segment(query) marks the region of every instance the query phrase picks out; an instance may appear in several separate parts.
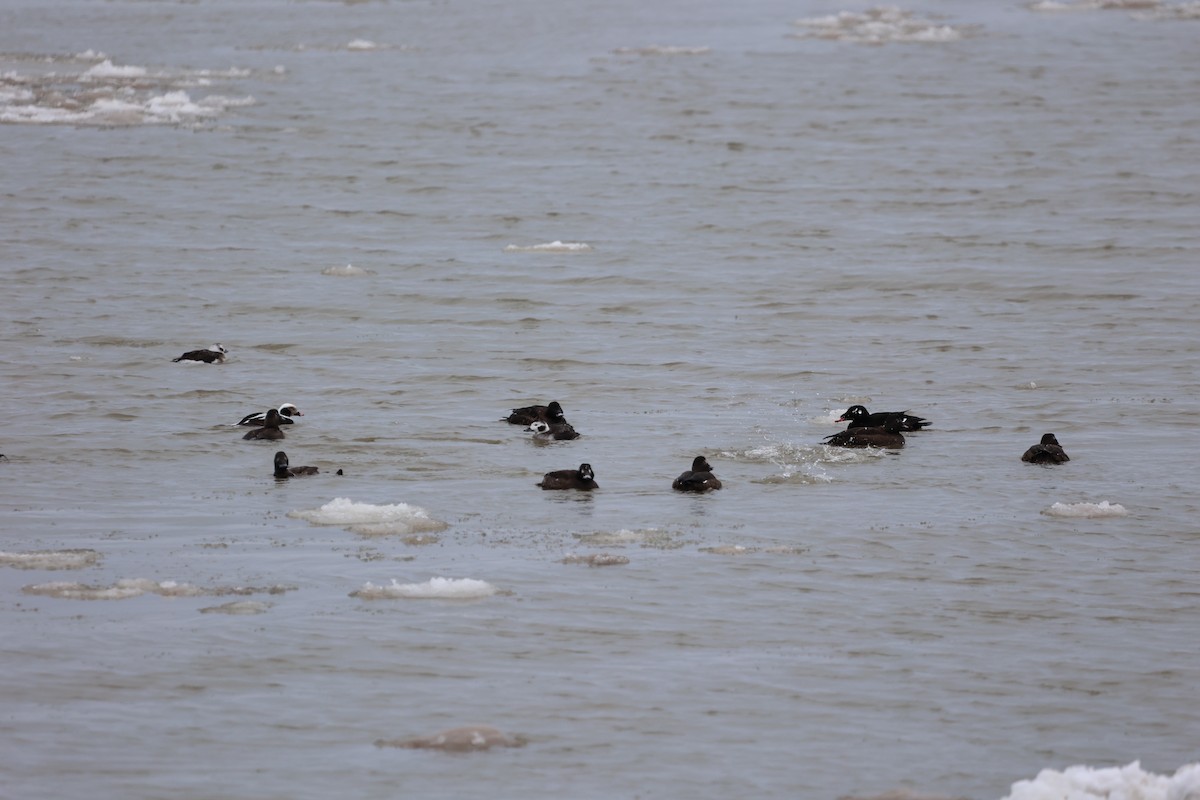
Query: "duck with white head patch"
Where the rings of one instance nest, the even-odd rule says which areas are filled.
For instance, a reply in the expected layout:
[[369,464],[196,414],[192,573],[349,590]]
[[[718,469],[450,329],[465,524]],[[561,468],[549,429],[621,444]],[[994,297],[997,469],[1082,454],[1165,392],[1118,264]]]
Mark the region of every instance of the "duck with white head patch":
[[[293,403],[285,403],[278,407],[277,411],[280,417],[280,425],[294,424],[295,420],[292,417],[305,416]],[[237,426],[262,426],[266,423],[267,411],[261,411],[246,415],[238,422],[234,424]]]
[[582,463],[578,470],[562,470],[546,473],[541,481],[537,485],[546,490],[580,490],[589,491],[599,488],[594,479],[593,469],[590,464]]
[[174,362],[178,362],[182,361],[187,362],[220,363],[225,360],[228,352],[221,344],[215,343],[206,349],[189,351],[171,360]]

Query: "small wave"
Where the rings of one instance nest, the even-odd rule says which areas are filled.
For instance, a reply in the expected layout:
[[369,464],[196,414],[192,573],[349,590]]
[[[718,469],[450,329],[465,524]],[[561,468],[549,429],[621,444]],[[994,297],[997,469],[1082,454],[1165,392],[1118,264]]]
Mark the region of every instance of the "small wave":
[[378,585],[368,582],[349,596],[367,600],[390,599],[477,599],[498,594],[496,587],[484,581],[470,578],[458,579],[435,577],[423,583],[415,584],[402,584],[394,579],[389,585]]
[[84,81],[118,79],[143,78],[149,73],[145,67],[131,66],[116,66],[110,59],[106,59],[88,69],[80,75],[80,79]]
[[370,40],[362,39],[356,39],[346,43],[346,49],[352,51],[368,51],[381,49],[380,45]]
[[242,615],[255,615],[264,613],[271,608],[274,604],[255,601],[235,601],[217,606],[207,607],[199,609],[200,613],[211,614]]
[[1044,12],[1119,10],[1131,11],[1136,10],[1159,9],[1162,5],[1161,0],[1041,0],[1027,4],[1031,11]]
[[379,739],[374,742],[377,747],[411,748],[416,749],[437,749],[454,752],[466,752],[484,750],[494,747],[518,747],[527,743],[524,737],[506,734],[493,726],[483,725],[470,725],[439,732],[425,736],[405,739],[389,740]]
[[740,555],[751,554],[757,552],[757,548],[748,547],[740,545],[717,545],[699,548],[701,552],[719,555]]
[[562,559],[561,563],[566,564],[585,564],[591,567],[595,567],[619,565],[626,565],[630,563],[629,557],[621,555],[615,555],[607,553],[598,553],[600,554],[580,555],[575,554],[569,555]]
[[684,46],[650,45],[649,46],[632,48],[628,47],[618,48],[613,51],[617,55],[663,56],[680,56],[703,55],[712,51],[708,46]]
[[1108,501],[1103,501],[1099,503],[1085,503],[1065,504],[1058,501],[1041,513],[1049,516],[1064,517],[1099,518],[1127,516],[1128,512],[1121,504],[1112,504]]
[[971,30],[965,26],[953,26],[915,17],[912,13],[893,6],[873,7],[862,13],[844,11],[836,14],[795,20],[794,25],[805,30],[795,36],[799,38],[816,38],[866,44],[884,44],[896,42],[915,43],[937,43],[959,41]]
[[1200,20],[1200,0],[1192,0],[1192,2],[1187,2],[1179,5],[1163,6],[1155,7],[1151,10],[1131,14],[1134,19],[1155,21],[1170,20]]
[[1109,798],[1136,798],[1140,800],[1183,800],[1200,796],[1200,763],[1192,763],[1179,768],[1172,777],[1143,771],[1138,760],[1123,767],[1096,768],[1079,765],[1070,767],[1063,771],[1044,769],[1034,779],[1018,781],[1012,785],[1010,793],[1003,800],[1103,800]]
[[9,566],[21,569],[62,570],[69,569],[80,569],[98,564],[100,557],[100,553],[89,549],[69,549],[65,550],[28,551],[24,552],[0,552],[0,566]]
[[588,244],[575,242],[564,242],[556,240],[552,242],[527,246],[516,245],[510,244],[504,248],[504,252],[552,252],[556,253],[571,252],[582,252],[591,251],[592,247]]
[[367,536],[406,535],[421,532],[435,532],[447,529],[447,523],[431,518],[425,509],[404,503],[381,505],[354,502],[348,498],[336,498],[317,509],[293,511],[286,516],[306,521],[313,525],[341,527],[356,533]]
[[182,597],[269,594],[279,594],[295,588],[284,586],[256,587],[219,587],[203,588],[187,583],[182,583],[170,580],[162,581],[136,578],[132,579],[122,579],[110,586],[100,586],[71,582],[52,582],[22,587],[23,594],[82,600],[115,600],[126,599],[150,593],[166,597]]
[[657,529],[633,530],[622,529],[615,531],[605,531],[583,534],[572,534],[580,543],[592,546],[605,546],[609,547],[636,546],[646,548],[666,550],[680,548],[685,544],[668,531]]
[[343,266],[332,266],[322,270],[321,275],[341,277],[356,277],[376,274],[372,271],[361,267],[356,267],[351,264],[347,264]]

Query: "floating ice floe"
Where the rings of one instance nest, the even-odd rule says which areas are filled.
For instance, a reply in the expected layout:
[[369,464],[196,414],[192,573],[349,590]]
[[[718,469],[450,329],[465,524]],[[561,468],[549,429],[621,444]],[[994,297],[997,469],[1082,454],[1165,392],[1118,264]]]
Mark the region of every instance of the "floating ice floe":
[[1059,771],[1048,769],[1042,770],[1035,779],[1018,781],[1012,785],[1010,793],[1004,800],[1192,800],[1200,796],[1200,763],[1192,763],[1179,768],[1172,777],[1143,771],[1138,761],[1122,767],[1096,768],[1078,765]]
[[970,33],[971,28],[964,26],[953,26],[915,17],[912,13],[893,6],[873,7],[861,13],[845,11],[830,15],[798,19],[793,24],[803,31],[794,35],[799,38],[816,38],[866,44],[884,44],[897,42],[937,43],[958,41]]
[[518,735],[509,735],[492,726],[484,725],[469,725],[443,731],[426,736],[405,739],[389,740],[380,739],[375,741],[376,747],[388,747],[418,749],[437,749],[454,752],[467,752],[485,750],[495,747],[519,747],[526,743],[525,738]]
[[304,520],[314,525],[341,527],[364,536],[406,535],[421,532],[435,532],[447,529],[447,523],[431,518],[425,509],[404,503],[379,505],[355,502],[347,498],[336,498],[317,509],[293,511],[287,513],[289,517]]
[[547,243],[525,246],[510,244],[504,248],[504,252],[551,252],[555,253],[572,252],[585,252],[593,249],[589,244],[576,242],[564,242],[556,240],[557,241]]
[[63,550],[29,551],[23,552],[0,552],[0,566],[8,566],[22,569],[62,570],[67,569],[80,569],[94,565],[100,561],[100,554],[96,551],[88,549],[67,549]]
[[1111,504],[1108,500],[1097,503],[1084,503],[1065,504],[1058,501],[1041,513],[1048,516],[1063,517],[1098,518],[1127,516],[1128,512],[1121,504]]
[[21,589],[25,594],[79,600],[115,600],[126,599],[150,593],[166,597],[182,597],[268,594],[279,594],[296,588],[285,586],[253,587],[198,587],[192,584],[173,581],[157,581],[136,578],[120,580],[110,586],[87,585],[75,582],[52,582],[26,586]]
[[478,599],[498,594],[497,588],[486,581],[468,578],[456,579],[441,577],[435,577],[423,583],[402,584],[394,579],[389,585],[378,585],[368,582],[349,596],[367,600],[392,599]]

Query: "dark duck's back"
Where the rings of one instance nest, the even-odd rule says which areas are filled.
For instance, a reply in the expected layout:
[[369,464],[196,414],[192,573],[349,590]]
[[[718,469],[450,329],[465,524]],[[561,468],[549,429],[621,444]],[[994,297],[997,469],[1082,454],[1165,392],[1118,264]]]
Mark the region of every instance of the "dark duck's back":
[[189,351],[184,353],[178,357],[171,360],[174,362],[187,361],[191,361],[207,363],[219,363],[225,360],[228,351],[222,345],[217,343],[206,349]]
[[274,463],[274,477],[278,479],[285,479],[296,476],[318,474],[319,470],[314,466],[304,466],[290,467],[288,457],[284,451],[280,451],[275,454]]
[[691,469],[680,474],[672,483],[672,488],[677,491],[701,493],[722,488],[722,483],[713,473],[711,468],[704,456],[698,456],[694,459]]
[[267,411],[263,425],[260,427],[255,427],[243,436],[243,440],[255,440],[259,439],[274,440],[287,438],[280,428],[282,417],[276,409],[271,409]]
[[1039,443],[1032,446],[1022,456],[1022,462],[1040,464],[1057,464],[1064,463],[1070,460],[1053,433],[1045,433]]
[[594,481],[594,474],[590,464],[585,463],[580,465],[579,470],[563,470],[546,473],[541,481],[537,485],[546,490],[592,490],[598,488],[598,484]]
[[855,405],[848,408],[837,421],[848,421],[848,429],[864,427],[884,427],[886,421],[891,418],[900,417],[899,431],[919,431],[931,424],[928,420],[910,414],[906,411],[900,412],[882,412],[870,413],[863,405]]
[[556,422],[566,422],[561,406],[557,401],[552,401],[547,405],[535,405],[513,409],[506,420],[509,424],[529,425],[536,421],[543,421],[552,424]]
[[869,447],[895,449],[903,448],[905,444],[905,438],[900,432],[903,422],[898,415],[887,418],[881,427],[851,427],[846,430],[824,438],[827,445],[851,448],[865,448]]

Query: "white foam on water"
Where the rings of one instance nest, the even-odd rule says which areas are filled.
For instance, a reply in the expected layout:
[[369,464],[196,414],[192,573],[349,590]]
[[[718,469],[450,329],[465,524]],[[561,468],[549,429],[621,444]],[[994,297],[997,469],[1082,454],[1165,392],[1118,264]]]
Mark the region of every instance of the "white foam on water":
[[90,50],[71,57],[47,56],[36,63],[75,65],[80,61],[100,61],[82,70],[7,72],[0,76],[0,123],[49,125],[54,124],[114,127],[122,126],[200,124],[220,115],[232,108],[253,105],[257,101],[251,96],[232,97],[215,94],[195,100],[183,89],[193,87],[210,87],[216,82],[248,78],[252,71],[241,68],[185,70],[152,69],[135,65],[117,65],[109,58]]
[[374,272],[360,267],[356,267],[351,264],[347,264],[343,266],[333,266],[325,268],[321,272],[322,275],[339,277],[359,277],[374,274]]
[[390,599],[477,599],[494,595],[498,592],[496,587],[484,581],[470,578],[456,579],[441,577],[435,577],[423,583],[402,584],[394,579],[387,585],[378,585],[368,582],[349,596],[367,600]]
[[1127,11],[1136,10],[1157,9],[1162,6],[1161,0],[1041,0],[1037,2],[1029,3],[1027,7],[1031,10],[1041,12],[1086,11],[1115,10],[1123,10]]
[[492,747],[520,747],[527,741],[522,736],[506,734],[493,726],[485,725],[468,725],[425,736],[404,739],[388,740],[380,739],[375,741],[376,747],[387,747],[421,749],[437,749],[452,752],[465,752],[486,750]]
[[317,509],[290,511],[288,517],[304,520],[314,525],[342,527],[353,532],[369,536],[404,535],[419,532],[434,532],[447,529],[447,523],[431,518],[424,508],[403,503],[379,505],[355,502],[348,498],[338,497]]
[[525,246],[510,244],[504,248],[504,252],[552,252],[556,253],[569,252],[585,252],[593,249],[589,244],[576,242],[564,242],[556,240],[552,242]]
[[207,607],[199,609],[199,613],[212,614],[241,615],[255,615],[264,613],[271,608],[274,604],[257,601],[234,601],[217,606]]
[[1059,517],[1096,518],[1128,516],[1128,512],[1121,504],[1113,504],[1106,500],[1099,503],[1081,503],[1067,504],[1056,502],[1041,513],[1045,515]]
[[1177,5],[1155,7],[1151,10],[1132,13],[1132,17],[1139,20],[1161,21],[1166,20],[1184,20],[1189,21],[1200,20],[1200,0],[1193,0]]
[[904,42],[928,43],[953,42],[962,39],[971,30],[965,26],[951,26],[916,17],[910,12],[894,6],[879,6],[860,12],[843,11],[835,14],[798,19],[793,24],[803,31],[795,35],[799,38],[816,38],[866,44],[882,44]]
[[367,51],[380,49],[380,45],[370,40],[362,39],[354,39],[346,44],[346,49],[352,51]]
[[662,56],[680,56],[703,55],[712,51],[708,46],[681,46],[659,45],[650,45],[643,47],[629,47],[617,48],[613,52],[619,55]]
[[1010,793],[1002,800],[1194,800],[1200,796],[1200,763],[1192,763],[1179,768],[1172,776],[1159,775],[1142,770],[1137,760],[1123,767],[1094,768],[1080,765],[1072,766],[1062,771],[1044,769],[1034,779],[1018,781],[1012,785]]
[[567,556],[562,559],[561,563],[568,564],[585,564],[591,567],[595,567],[621,565],[626,565],[631,562],[627,556],[604,553],[598,554],[572,554]]
[[51,582],[26,586],[21,589],[24,594],[79,600],[114,600],[127,599],[147,594],[154,594],[166,597],[185,597],[266,594],[279,594],[295,588],[284,586],[255,587],[223,586],[204,588],[171,580],[158,581],[142,578],[120,579],[111,586],[90,585],[74,582]]
[[68,549],[64,550],[28,551],[22,552],[0,552],[0,566],[8,566],[20,569],[37,569],[50,570],[79,569],[94,565],[100,561],[100,554],[96,551],[88,549]]

